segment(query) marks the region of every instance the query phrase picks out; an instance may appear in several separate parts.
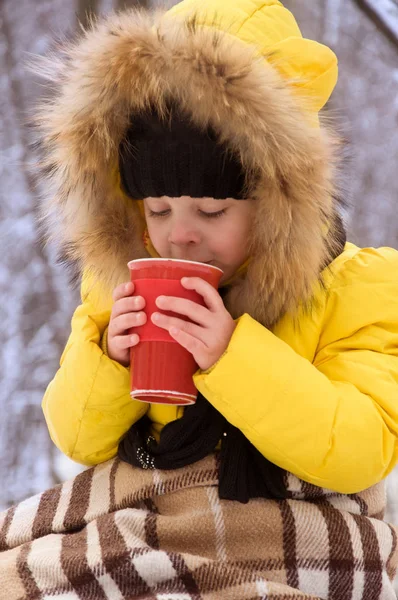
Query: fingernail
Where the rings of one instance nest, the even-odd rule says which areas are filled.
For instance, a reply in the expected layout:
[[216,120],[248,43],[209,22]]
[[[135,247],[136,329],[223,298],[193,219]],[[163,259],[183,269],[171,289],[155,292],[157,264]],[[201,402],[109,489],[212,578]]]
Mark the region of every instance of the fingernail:
[[156,312],[152,314],[152,319],[157,320],[159,320],[160,316],[160,315],[161,314]]

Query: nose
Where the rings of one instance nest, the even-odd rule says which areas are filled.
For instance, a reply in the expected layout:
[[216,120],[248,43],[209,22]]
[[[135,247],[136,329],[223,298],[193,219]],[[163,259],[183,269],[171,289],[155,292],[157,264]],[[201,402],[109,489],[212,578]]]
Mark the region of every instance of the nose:
[[173,224],[169,234],[169,243],[176,246],[181,247],[196,245],[200,243],[201,239],[200,233],[197,228],[191,225],[187,222],[182,221],[178,221]]

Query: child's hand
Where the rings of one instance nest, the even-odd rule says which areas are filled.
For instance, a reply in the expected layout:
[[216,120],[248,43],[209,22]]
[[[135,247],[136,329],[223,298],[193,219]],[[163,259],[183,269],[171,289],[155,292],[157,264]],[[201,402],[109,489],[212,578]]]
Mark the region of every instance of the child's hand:
[[132,296],[135,288],[133,282],[129,282],[120,285],[115,288],[113,294],[113,298],[114,302],[109,323],[107,345],[109,357],[128,368],[130,361],[130,348],[138,344],[139,338],[138,334],[129,335],[128,330],[132,327],[140,326],[145,324],[147,319],[146,314],[142,311],[145,306],[145,299],[140,296]]
[[188,317],[193,323],[187,322],[177,317],[172,317],[159,313],[153,313],[151,317],[152,322],[161,328],[166,329],[173,338],[193,355],[197,364],[202,370],[206,370],[218,361],[227,348],[236,326],[234,321],[226,309],[218,292],[209,283],[198,277],[182,278],[181,283],[187,289],[193,289],[204,298],[206,306],[204,307],[192,301],[186,299],[168,296],[159,296],[156,301],[157,306],[161,309],[174,312]]

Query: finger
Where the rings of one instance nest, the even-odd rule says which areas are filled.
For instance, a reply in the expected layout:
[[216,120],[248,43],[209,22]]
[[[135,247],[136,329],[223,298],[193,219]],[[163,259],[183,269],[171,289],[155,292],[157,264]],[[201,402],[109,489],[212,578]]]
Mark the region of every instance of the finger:
[[111,320],[109,326],[109,330],[112,336],[117,336],[131,328],[140,326],[144,325],[147,321],[147,315],[143,312],[138,312],[134,313],[129,313],[121,315]]
[[159,296],[156,300],[156,305],[161,309],[174,312],[187,317],[193,321],[203,326],[209,326],[209,317],[211,317],[208,309],[193,301],[187,299],[168,296]]
[[193,289],[204,298],[205,303],[209,310],[213,312],[217,312],[220,308],[224,306],[221,297],[216,289],[209,283],[201,278],[197,277],[185,277],[180,281],[184,288],[189,289]]
[[195,358],[196,362],[200,361],[201,354],[206,354],[208,350],[205,344],[197,338],[182,330],[174,327],[172,327],[169,332],[172,338],[176,340],[179,344],[192,354]]
[[116,301],[112,308],[112,312],[111,317],[113,319],[120,315],[137,311],[143,310],[146,304],[145,299],[141,296],[129,296],[129,297],[118,299],[120,300]]
[[128,335],[116,336],[114,339],[114,344],[118,349],[123,350],[136,346],[139,343],[140,339],[138,335],[136,334],[130,334],[132,335]]
[[132,282],[129,282],[121,284],[114,289],[113,294],[113,298],[114,302],[118,301],[121,298],[132,295],[134,292],[135,287],[133,283]]
[[191,323],[175,317],[172,317],[155,312],[151,315],[151,319],[154,324],[165,330],[170,331],[170,328],[174,327],[175,328],[181,330],[205,343],[204,336],[205,338],[205,329],[193,323]]

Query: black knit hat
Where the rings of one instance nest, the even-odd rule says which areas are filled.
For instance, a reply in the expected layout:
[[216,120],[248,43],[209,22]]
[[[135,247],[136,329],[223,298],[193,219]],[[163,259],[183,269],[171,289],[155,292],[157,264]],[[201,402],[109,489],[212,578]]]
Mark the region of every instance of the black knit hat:
[[130,126],[119,148],[119,166],[122,185],[127,195],[136,200],[152,197],[160,197],[164,196],[175,197],[188,196],[196,198],[209,197],[217,199],[233,198],[244,199],[245,179],[243,168],[238,159],[223,145],[218,143],[216,134],[210,127],[205,131],[201,131],[177,110],[173,109],[169,113],[167,118],[162,120],[154,110],[133,117]]

